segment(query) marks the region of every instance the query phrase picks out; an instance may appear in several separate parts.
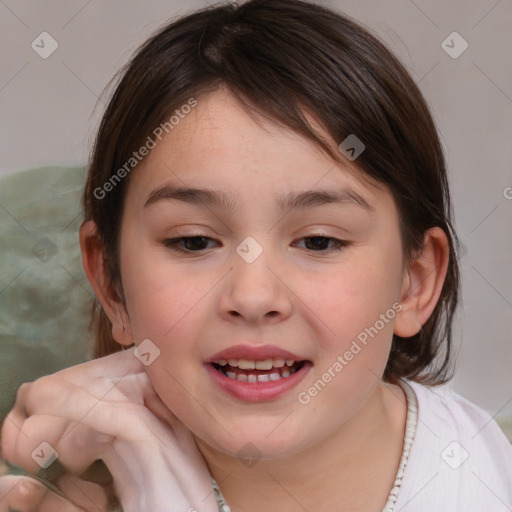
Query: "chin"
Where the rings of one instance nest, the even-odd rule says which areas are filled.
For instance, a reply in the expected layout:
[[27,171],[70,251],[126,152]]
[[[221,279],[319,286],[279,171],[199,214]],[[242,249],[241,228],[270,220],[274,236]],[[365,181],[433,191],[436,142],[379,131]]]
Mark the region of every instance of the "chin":
[[272,417],[263,422],[260,417],[256,425],[250,421],[241,421],[231,425],[227,432],[223,431],[197,436],[206,444],[213,449],[226,455],[240,459],[242,462],[246,461],[248,466],[251,461],[262,459],[266,460],[279,459],[299,453],[307,443],[302,439],[296,438],[297,430],[289,425],[284,428],[278,427],[283,419]]

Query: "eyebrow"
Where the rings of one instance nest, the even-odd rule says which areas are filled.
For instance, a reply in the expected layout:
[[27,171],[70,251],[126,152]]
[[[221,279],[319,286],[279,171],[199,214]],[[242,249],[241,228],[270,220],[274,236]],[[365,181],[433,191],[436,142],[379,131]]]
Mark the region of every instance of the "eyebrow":
[[[190,204],[228,210],[235,210],[238,205],[235,201],[223,192],[218,190],[180,187],[167,184],[157,188],[150,193],[144,204],[144,208],[161,201],[178,200]],[[326,204],[352,204],[369,211],[375,210],[361,195],[349,189],[341,190],[312,190],[296,193],[288,193],[277,199],[276,203],[279,210],[283,212],[294,209],[306,209],[320,206]]]

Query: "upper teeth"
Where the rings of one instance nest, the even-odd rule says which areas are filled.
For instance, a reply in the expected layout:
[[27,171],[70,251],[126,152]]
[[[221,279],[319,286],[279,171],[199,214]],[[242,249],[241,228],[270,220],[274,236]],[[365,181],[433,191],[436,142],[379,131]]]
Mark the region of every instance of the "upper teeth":
[[248,370],[252,369],[263,370],[269,370],[273,368],[281,368],[286,364],[287,366],[291,366],[296,362],[291,359],[273,359],[257,360],[235,359],[220,359],[218,363],[220,366],[224,366],[228,364],[233,367],[237,367],[241,369],[245,369]]

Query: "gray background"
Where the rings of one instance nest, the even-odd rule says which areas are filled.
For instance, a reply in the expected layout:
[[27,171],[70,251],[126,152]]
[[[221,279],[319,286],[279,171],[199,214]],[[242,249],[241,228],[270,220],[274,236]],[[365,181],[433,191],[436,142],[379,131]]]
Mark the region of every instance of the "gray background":
[[[512,256],[512,170],[512,85],[511,52],[512,0],[430,1],[410,0],[334,1],[320,2],[341,10],[367,25],[385,41],[404,62],[421,88],[434,113],[446,151],[452,185],[457,229],[467,251],[463,259],[463,306],[456,324],[456,341],[462,340],[453,388],[494,415],[512,415],[512,273],[510,269]],[[148,2],[111,0],[68,1],[0,0],[0,31],[2,38],[0,80],[0,174],[4,175],[28,168],[44,165],[84,165],[92,138],[104,106],[101,94],[108,81],[146,37],[171,17],[207,5],[205,1],[156,0]],[[30,45],[44,31],[48,31],[60,46],[48,59],[42,59]],[[450,58],[441,44],[455,30],[469,43],[469,48],[456,59]]]

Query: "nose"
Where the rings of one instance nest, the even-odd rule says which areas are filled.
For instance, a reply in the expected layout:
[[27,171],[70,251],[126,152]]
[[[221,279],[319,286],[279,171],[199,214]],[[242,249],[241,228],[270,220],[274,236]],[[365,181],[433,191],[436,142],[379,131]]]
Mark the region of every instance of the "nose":
[[272,265],[267,250],[263,252],[255,261],[250,263],[245,261],[236,253],[232,259],[233,267],[227,276],[219,303],[220,313],[226,320],[254,324],[275,324],[289,317],[293,307],[291,298],[292,292],[286,283],[284,272],[276,264]]

